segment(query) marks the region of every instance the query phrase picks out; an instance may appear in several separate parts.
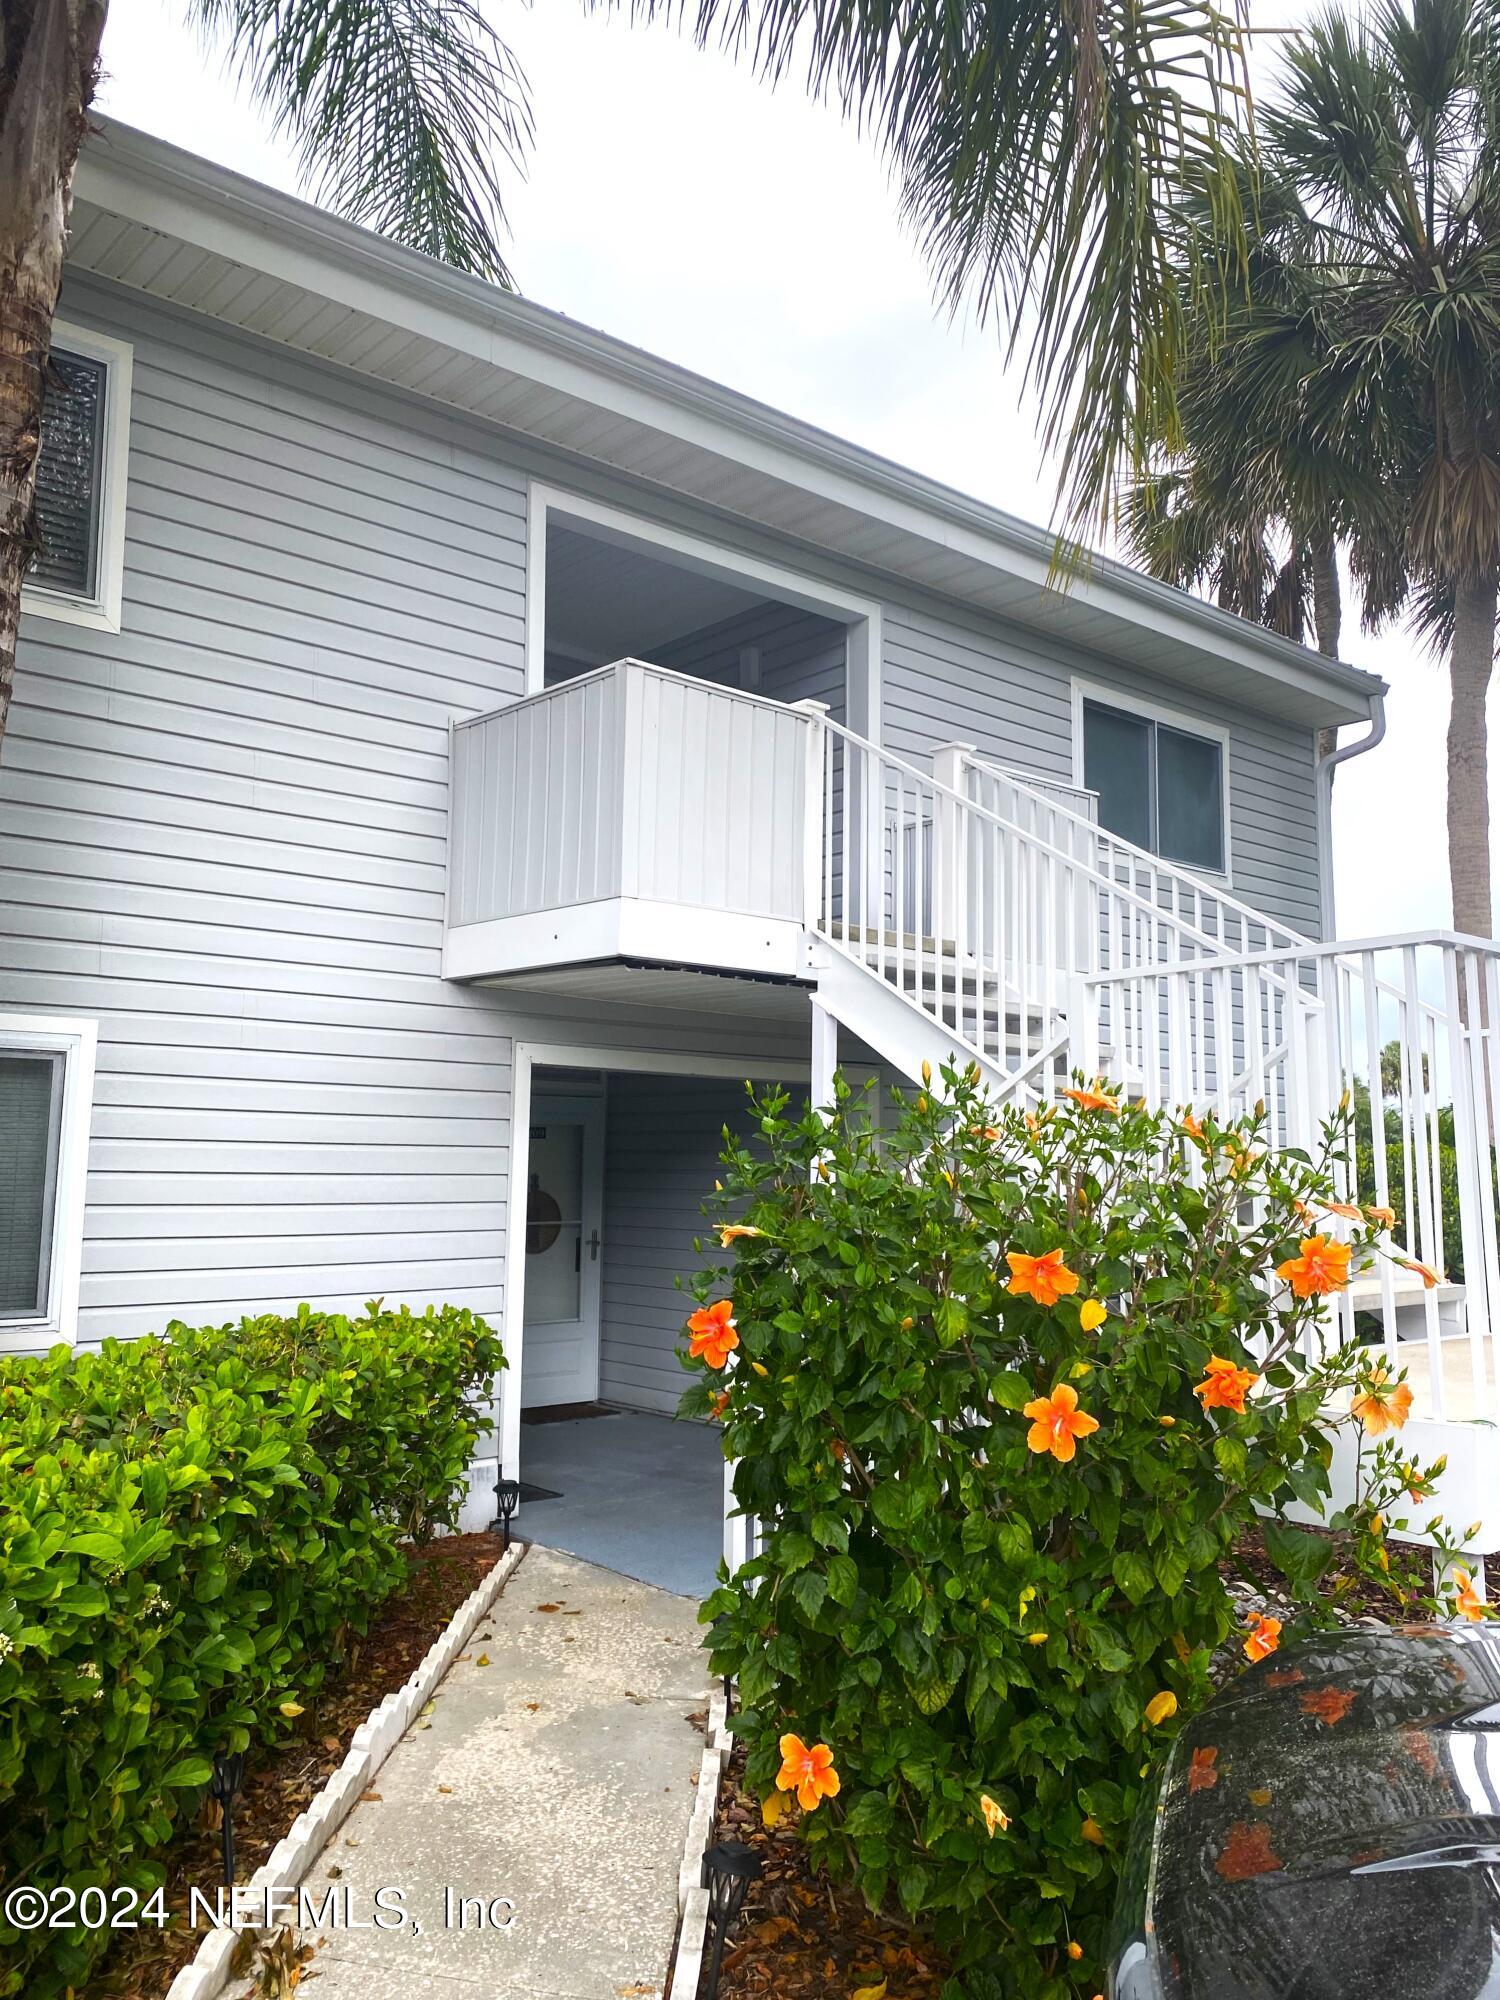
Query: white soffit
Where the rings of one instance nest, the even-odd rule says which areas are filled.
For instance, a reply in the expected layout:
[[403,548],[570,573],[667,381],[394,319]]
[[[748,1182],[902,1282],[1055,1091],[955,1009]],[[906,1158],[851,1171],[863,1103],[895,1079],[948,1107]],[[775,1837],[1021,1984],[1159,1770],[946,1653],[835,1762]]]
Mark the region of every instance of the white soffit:
[[436,400],[833,554],[1119,662],[1307,725],[1362,721],[1382,683],[1101,558],[1062,591],[1048,588],[1052,536],[695,375],[113,121],[87,143],[77,177],[69,265]]

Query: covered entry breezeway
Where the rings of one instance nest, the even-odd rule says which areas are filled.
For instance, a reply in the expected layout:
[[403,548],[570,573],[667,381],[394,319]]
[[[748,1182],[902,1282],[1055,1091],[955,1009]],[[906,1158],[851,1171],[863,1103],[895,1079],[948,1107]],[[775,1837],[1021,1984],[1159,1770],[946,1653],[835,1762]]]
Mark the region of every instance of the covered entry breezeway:
[[749,1133],[746,1075],[807,1090],[808,1063],[517,1042],[515,1068],[517,1150],[506,1288],[505,1338],[509,1365],[503,1384],[499,1461],[524,1484],[518,1529],[525,1537],[685,1594],[701,1596],[711,1589],[723,1541],[724,1463],[716,1427],[673,1419],[688,1378],[676,1359],[692,1297],[679,1283],[714,1257],[700,1205],[716,1178],[724,1128]]

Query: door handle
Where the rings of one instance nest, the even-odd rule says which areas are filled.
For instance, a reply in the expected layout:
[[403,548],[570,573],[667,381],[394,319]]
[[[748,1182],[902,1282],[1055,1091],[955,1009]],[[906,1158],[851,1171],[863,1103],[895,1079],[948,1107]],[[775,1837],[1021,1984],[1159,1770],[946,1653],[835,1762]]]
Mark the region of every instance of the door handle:
[[600,1240],[599,1232],[596,1227],[591,1233],[589,1240],[591,1261],[597,1261],[599,1252]]

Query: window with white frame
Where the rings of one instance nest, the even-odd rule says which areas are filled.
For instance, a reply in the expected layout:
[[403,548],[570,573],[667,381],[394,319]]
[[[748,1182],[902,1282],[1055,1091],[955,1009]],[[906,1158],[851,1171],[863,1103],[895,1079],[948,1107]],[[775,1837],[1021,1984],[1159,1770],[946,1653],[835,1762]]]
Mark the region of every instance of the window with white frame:
[[94,1022],[0,1014],[0,1349],[41,1345],[74,1338],[81,1250],[83,1202],[96,1040]]
[[44,405],[36,494],[40,546],[24,582],[23,606],[27,611],[113,631],[121,626],[125,490],[127,472],[131,350],[125,343],[59,322],[54,332]]
[[1117,705],[1087,695],[1081,701],[1082,783],[1098,795],[1098,822],[1102,827],[1170,861],[1210,873],[1227,873],[1225,746],[1222,735],[1196,731],[1142,707]]

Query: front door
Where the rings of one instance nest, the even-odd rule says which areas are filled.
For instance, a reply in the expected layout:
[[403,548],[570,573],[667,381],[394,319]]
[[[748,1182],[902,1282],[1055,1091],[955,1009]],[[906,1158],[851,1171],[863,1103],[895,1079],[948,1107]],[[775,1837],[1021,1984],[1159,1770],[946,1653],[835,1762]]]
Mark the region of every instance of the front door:
[[595,1401],[598,1396],[604,1108],[603,1097],[545,1095],[533,1099],[527,1172],[524,1301],[524,1342],[521,1403],[524,1408]]

